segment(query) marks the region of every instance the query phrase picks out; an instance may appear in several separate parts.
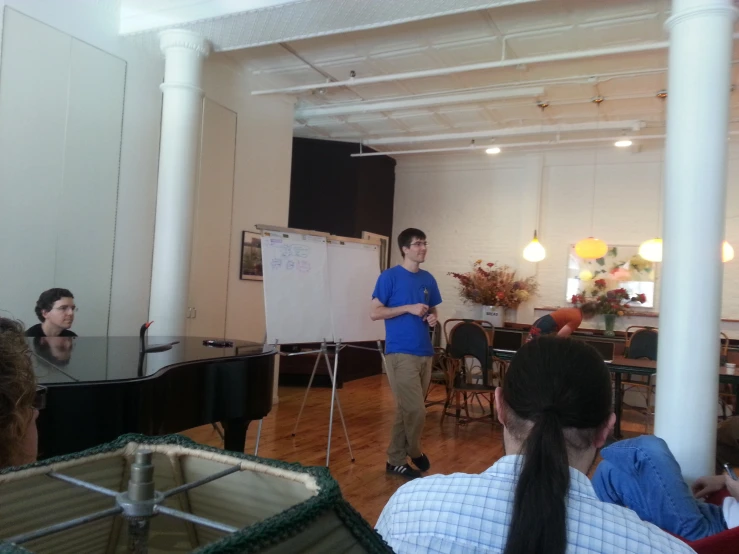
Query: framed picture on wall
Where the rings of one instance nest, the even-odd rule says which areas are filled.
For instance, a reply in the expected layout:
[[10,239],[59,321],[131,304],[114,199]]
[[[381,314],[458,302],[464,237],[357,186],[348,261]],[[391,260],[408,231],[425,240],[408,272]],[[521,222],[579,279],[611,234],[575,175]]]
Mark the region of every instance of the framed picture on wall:
[[250,231],[242,231],[242,238],[241,260],[240,275],[240,280],[263,280],[261,239],[261,234]]
[[367,240],[374,240],[380,242],[380,270],[383,271],[389,267],[390,260],[389,241],[389,237],[376,234],[371,232],[363,231],[362,234],[362,239]]

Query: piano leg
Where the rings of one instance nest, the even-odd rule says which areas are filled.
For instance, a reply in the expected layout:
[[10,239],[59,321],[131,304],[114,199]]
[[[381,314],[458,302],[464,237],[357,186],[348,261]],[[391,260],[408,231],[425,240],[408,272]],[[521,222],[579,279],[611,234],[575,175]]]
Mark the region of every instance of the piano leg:
[[224,431],[224,449],[235,452],[244,453],[246,441],[246,434],[250,420],[242,418],[234,418],[222,421],[221,421]]

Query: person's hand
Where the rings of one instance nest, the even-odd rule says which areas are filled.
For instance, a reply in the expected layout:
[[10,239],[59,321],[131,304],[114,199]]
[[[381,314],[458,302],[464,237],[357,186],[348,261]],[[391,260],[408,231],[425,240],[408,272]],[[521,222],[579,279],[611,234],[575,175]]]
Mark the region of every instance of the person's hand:
[[413,304],[408,306],[408,313],[421,317],[423,317],[428,312],[429,306],[420,302],[419,304]]
[[430,313],[426,316],[426,320],[430,327],[435,327],[438,321],[438,316],[434,313]]
[[734,499],[739,500],[739,481],[734,480],[728,475],[724,475],[724,483],[729,492]]
[[701,477],[694,482],[692,486],[692,491],[696,499],[700,499],[722,489],[725,485],[725,477],[729,476],[718,475],[716,476],[707,476]]

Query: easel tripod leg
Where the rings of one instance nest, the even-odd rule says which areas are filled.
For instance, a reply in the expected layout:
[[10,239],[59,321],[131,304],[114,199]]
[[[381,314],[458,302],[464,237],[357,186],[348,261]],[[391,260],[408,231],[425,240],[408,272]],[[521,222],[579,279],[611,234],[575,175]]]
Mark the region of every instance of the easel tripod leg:
[[[319,353],[316,358],[314,365],[304,397],[301,406],[292,434],[292,437],[296,435],[298,426],[301,418],[302,414],[307,398],[309,392],[318,366],[318,364],[321,358],[321,354]],[[325,353],[325,342],[321,347],[321,351]]]
[[327,467],[329,464],[334,408],[334,399],[338,405],[340,417],[350,454],[351,462],[355,461],[353,454],[349,437],[344,418],[343,413],[336,389],[336,384],[338,373],[338,365],[339,353],[341,345],[337,342],[336,347],[333,372],[326,352],[324,352],[325,359],[327,367],[332,383],[332,391],[328,440],[326,463]]

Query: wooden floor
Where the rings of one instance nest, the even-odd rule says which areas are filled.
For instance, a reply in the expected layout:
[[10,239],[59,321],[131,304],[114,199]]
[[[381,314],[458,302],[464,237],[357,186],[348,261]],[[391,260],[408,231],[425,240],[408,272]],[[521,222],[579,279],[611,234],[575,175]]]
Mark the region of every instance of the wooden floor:
[[[331,473],[341,486],[344,496],[364,517],[371,525],[375,524],[383,507],[396,489],[407,481],[403,477],[385,474],[386,450],[394,415],[395,405],[385,375],[370,377],[347,383],[339,394],[356,462],[351,462],[337,409],[334,421],[330,466]],[[331,389],[311,388],[296,437],[292,434],[305,389],[281,387],[279,391],[280,402],[264,420],[259,450],[259,456],[310,465],[325,465]],[[428,474],[461,472],[476,473],[484,471],[503,455],[502,431],[500,426],[479,422],[457,427],[453,418],[448,417],[440,424],[442,407],[438,405],[428,408],[423,440],[424,450],[433,464]],[[188,430],[184,434],[203,444],[222,447],[221,439],[211,425]],[[646,428],[640,415],[626,411],[623,431],[628,435],[644,433]],[[258,426],[254,423],[247,433],[247,453],[253,453]]]

